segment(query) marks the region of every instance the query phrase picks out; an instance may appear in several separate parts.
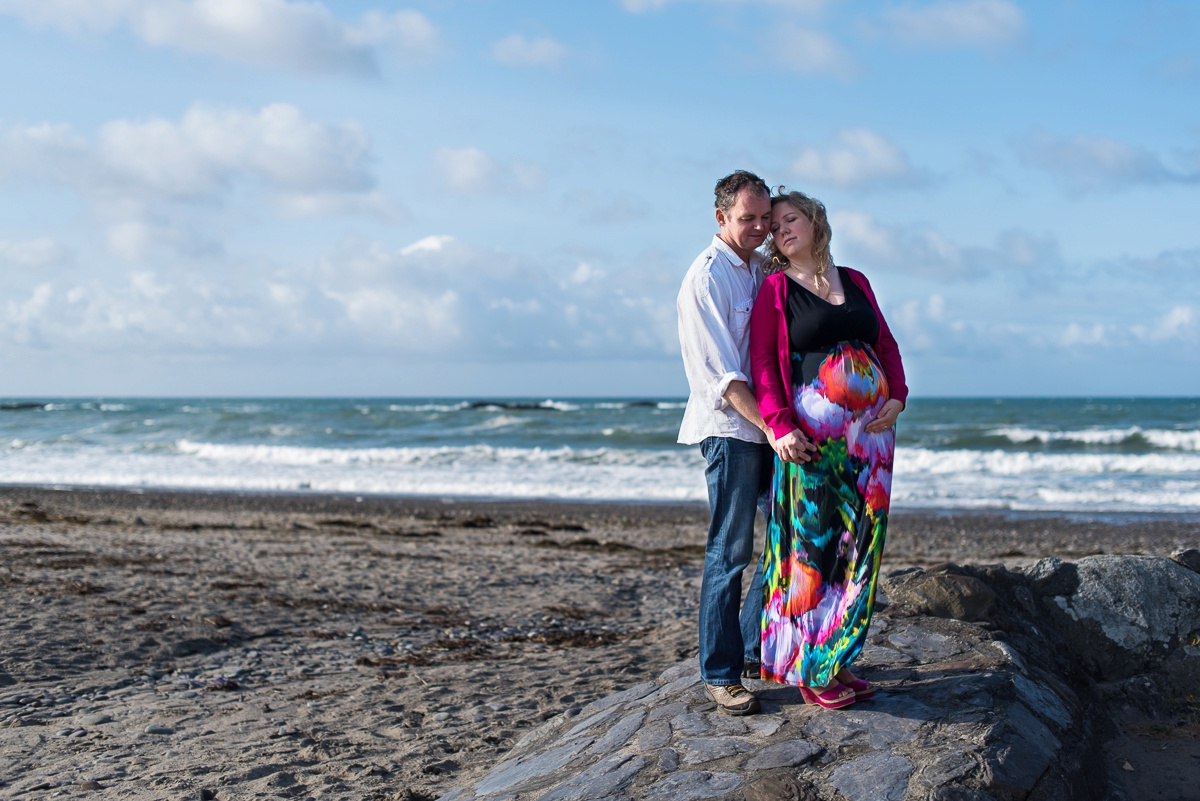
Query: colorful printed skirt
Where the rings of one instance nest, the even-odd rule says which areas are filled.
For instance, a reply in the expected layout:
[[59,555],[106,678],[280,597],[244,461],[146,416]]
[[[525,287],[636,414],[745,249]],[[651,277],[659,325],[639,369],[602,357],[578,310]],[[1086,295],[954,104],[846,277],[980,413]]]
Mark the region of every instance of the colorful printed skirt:
[[865,641],[873,607],[888,516],[895,437],[894,428],[874,435],[863,431],[889,397],[887,380],[871,346],[856,341],[840,343],[826,353],[793,354],[793,409],[802,432],[819,448],[806,464],[785,463],[776,458],[773,480],[773,511],[768,525],[764,570],[764,604],[762,642],[762,678],[793,685],[823,686],[859,655]]

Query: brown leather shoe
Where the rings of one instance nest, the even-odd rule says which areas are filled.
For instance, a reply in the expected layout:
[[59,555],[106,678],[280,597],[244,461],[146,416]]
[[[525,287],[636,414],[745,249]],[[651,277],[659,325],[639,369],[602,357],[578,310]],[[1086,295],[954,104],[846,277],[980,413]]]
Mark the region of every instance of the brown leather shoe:
[[738,716],[752,714],[760,711],[760,705],[757,698],[741,684],[725,685],[711,685],[705,684],[705,688],[710,697],[716,702],[719,713]]

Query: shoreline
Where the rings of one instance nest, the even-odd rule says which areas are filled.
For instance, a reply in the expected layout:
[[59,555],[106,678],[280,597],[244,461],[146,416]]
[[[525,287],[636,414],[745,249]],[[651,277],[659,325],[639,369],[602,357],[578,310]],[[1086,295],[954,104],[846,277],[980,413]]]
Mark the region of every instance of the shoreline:
[[[352,503],[362,508],[391,509],[403,515],[409,510],[452,506],[479,509],[506,509],[516,513],[533,508],[553,509],[561,513],[605,514],[621,508],[672,513],[708,512],[707,501],[627,499],[521,498],[501,496],[462,496],[295,490],[225,489],[0,483],[0,501],[23,493],[57,497],[77,493],[120,506],[126,505],[121,499],[141,498],[180,507],[194,507],[188,500],[208,499],[215,505],[227,505],[232,500],[266,508],[324,508]],[[924,507],[901,507],[891,509],[888,520],[961,518],[987,524],[1057,520],[1076,525],[1200,525],[1200,511],[1088,512],[1077,510],[1023,510],[992,508]]]

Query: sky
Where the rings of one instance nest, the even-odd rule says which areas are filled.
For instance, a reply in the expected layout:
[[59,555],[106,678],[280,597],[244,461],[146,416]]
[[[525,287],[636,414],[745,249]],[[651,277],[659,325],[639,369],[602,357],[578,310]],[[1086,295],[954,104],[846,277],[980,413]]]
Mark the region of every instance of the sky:
[[715,233],[713,184],[737,168],[822,199],[831,214],[834,261],[866,272],[900,345],[913,396],[1200,395],[1200,6],[1192,2],[956,0],[436,0],[399,3],[272,0],[0,0],[0,243],[0,396],[683,396],[687,391],[676,337],[675,297],[685,270]]

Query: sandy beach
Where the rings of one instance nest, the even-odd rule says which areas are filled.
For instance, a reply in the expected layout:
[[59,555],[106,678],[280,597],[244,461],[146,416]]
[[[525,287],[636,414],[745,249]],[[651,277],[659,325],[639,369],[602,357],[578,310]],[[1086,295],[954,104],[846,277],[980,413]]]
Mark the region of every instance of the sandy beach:
[[[482,775],[522,734],[549,717],[651,677],[695,653],[695,614],[707,517],[705,506],[469,501],[317,495],[262,495],[43,489],[0,487],[0,640],[0,797],[429,799]],[[1100,523],[1052,517],[897,513],[892,519],[884,570],[953,562],[1019,567],[1051,554],[1072,560],[1090,554],[1163,554],[1200,543],[1200,523],[1182,518]]]

